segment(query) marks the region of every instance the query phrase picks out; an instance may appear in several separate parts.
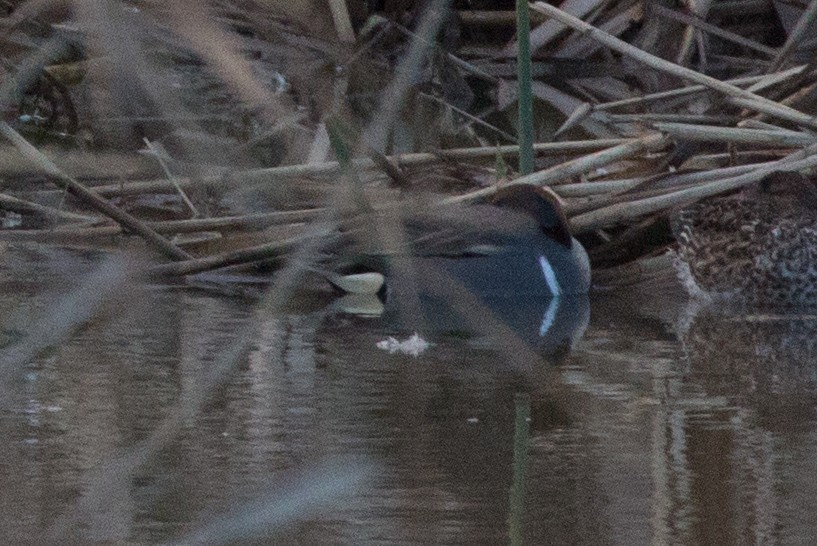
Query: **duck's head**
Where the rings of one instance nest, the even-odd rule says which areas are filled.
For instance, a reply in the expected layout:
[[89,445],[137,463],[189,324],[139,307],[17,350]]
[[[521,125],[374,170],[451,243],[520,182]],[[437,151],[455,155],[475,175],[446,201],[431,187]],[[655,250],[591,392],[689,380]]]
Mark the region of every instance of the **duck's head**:
[[572,246],[574,240],[569,230],[567,220],[563,212],[560,199],[553,191],[543,187],[526,184],[507,185],[499,190],[487,201],[492,205],[517,211],[525,214],[534,219],[545,236],[568,248]]
[[[519,290],[542,292],[552,295],[586,293],[590,285],[590,263],[585,249],[571,234],[558,196],[549,189],[527,184],[517,184],[503,187],[492,196],[488,204],[519,213],[530,222],[528,230],[520,231],[509,243],[517,249],[517,255],[530,257],[521,259],[512,267],[506,264],[505,269],[519,271],[508,278],[507,283],[511,286],[513,278],[519,277]],[[535,264],[527,276],[521,274],[531,257]],[[535,290],[538,285],[542,290]]]

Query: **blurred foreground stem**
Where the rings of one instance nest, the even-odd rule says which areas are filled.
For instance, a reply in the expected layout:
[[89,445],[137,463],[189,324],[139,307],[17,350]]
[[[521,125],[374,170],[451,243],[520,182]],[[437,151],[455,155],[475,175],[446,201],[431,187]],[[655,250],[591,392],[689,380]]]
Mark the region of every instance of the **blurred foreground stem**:
[[510,545],[523,545],[523,532],[525,488],[527,469],[530,409],[530,399],[528,395],[523,393],[519,393],[514,397],[515,410],[514,449],[513,462],[513,474],[510,495],[509,534]]

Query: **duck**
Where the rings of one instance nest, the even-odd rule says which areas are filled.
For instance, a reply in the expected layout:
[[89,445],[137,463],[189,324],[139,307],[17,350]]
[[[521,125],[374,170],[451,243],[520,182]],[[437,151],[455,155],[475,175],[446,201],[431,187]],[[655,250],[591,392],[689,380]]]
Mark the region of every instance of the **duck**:
[[773,173],[762,180],[733,194],[708,199],[675,210],[671,215],[671,228],[678,244],[676,265],[681,279],[693,296],[701,296],[705,299],[726,299],[741,303],[782,305],[817,304],[817,187],[815,181],[795,173]]
[[382,243],[383,236],[372,236],[373,224],[357,229],[356,244],[347,244],[339,254],[345,257],[334,264],[333,272],[324,276],[336,287],[348,293],[349,287],[370,286],[366,290],[394,292],[394,277],[400,277],[423,293],[438,286],[440,272],[475,295],[488,297],[517,296],[548,298],[587,294],[591,285],[590,263],[584,246],[571,234],[559,197],[550,189],[530,184],[509,184],[500,188],[485,201],[478,204],[416,207],[404,215],[398,237],[401,241],[387,246]]

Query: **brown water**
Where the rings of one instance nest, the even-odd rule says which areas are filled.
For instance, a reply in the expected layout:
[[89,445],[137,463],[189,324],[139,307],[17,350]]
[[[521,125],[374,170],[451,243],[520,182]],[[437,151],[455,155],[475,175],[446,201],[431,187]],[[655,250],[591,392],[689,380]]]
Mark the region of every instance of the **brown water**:
[[[337,315],[310,303],[310,309],[273,316],[255,309],[255,300],[155,286],[134,289],[55,349],[36,357],[11,384],[0,414],[0,531],[5,543],[38,543],[48,534],[59,542],[68,528],[77,542],[138,543],[199,540],[228,513],[270,515],[248,503],[265,498],[264,506],[284,512],[257,540],[307,544],[505,544],[664,544],[811,543],[817,531],[813,500],[817,486],[817,320],[811,316],[686,315],[668,304],[655,309],[623,295],[593,297],[589,327],[568,354],[566,343],[537,349],[540,356],[533,369],[517,365],[520,358],[491,337],[430,333],[434,345],[418,357],[388,354],[374,346],[389,335],[406,336],[384,320]],[[64,293],[82,279],[98,260],[70,252],[47,254],[7,249],[0,275],[5,344],[11,348],[29,323],[49,311],[55,293]],[[83,510],[90,490],[100,486],[95,470],[146,438],[246,327],[253,337],[229,382],[177,437],[138,467],[120,491],[102,489],[102,508]],[[296,501],[298,492],[334,477],[350,478],[347,486],[321,503]]]

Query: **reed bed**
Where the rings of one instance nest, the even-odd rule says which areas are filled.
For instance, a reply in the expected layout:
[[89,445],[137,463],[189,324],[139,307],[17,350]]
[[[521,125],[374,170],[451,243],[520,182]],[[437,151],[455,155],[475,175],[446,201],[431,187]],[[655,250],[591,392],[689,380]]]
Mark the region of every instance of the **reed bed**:
[[[269,226],[289,225],[296,231],[310,232],[309,224],[329,213],[339,222],[400,207],[419,196],[440,206],[482,200],[502,184],[529,183],[550,186],[562,197],[573,229],[585,241],[598,265],[618,262],[600,251],[644,221],[666,218],[675,207],[737,189],[783,169],[811,175],[817,122],[813,116],[815,69],[807,61],[814,9],[803,10],[798,21],[780,21],[773,3],[765,6],[753,25],[716,4],[697,13],[686,14],[633,1],[622,3],[589,2],[563,9],[541,2],[515,6],[499,3],[491,12],[452,8],[443,2],[398,13],[365,13],[334,1],[325,22],[307,21],[303,11],[267,5],[251,9],[220,3],[183,10],[144,3],[129,17],[81,9],[70,24],[32,2],[14,3],[1,23],[6,30],[0,44],[5,60],[0,98],[4,114],[0,207],[7,219],[0,239],[109,245],[138,236],[155,254],[154,272],[173,276],[282,258],[304,234],[276,235]],[[672,242],[667,232],[647,242],[627,259],[655,253]],[[114,33],[127,23],[138,29],[121,44],[114,43]],[[336,159],[338,141],[348,150],[348,165]],[[197,233],[220,244],[189,245]],[[341,200],[352,178],[355,198]]]

